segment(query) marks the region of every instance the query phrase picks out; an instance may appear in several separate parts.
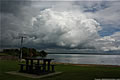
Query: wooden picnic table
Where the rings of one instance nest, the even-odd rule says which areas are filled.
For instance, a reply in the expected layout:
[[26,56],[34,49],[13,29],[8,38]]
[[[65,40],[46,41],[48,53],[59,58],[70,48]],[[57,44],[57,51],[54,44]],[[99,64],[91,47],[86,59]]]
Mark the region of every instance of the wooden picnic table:
[[[28,57],[26,58],[25,59],[25,64],[19,64],[20,66],[20,72],[24,72],[33,73],[37,73],[37,74],[41,73],[45,73],[54,72],[55,71],[54,68],[55,65],[51,64],[51,61],[55,59],[43,58],[32,58],[34,57],[30,58],[32,57]],[[25,70],[24,68],[25,66]],[[36,63],[35,64],[35,62],[36,62]]]

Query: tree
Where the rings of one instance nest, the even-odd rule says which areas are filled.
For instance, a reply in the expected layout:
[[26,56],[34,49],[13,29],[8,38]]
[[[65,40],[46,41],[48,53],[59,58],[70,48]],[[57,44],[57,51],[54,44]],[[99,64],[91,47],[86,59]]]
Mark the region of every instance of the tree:
[[22,52],[23,58],[30,56],[29,55],[29,49],[25,47],[22,48]]
[[29,53],[30,57],[36,57],[37,56],[37,52],[36,49],[32,48],[29,48],[29,51],[30,55]]
[[37,56],[37,52],[36,49],[32,48],[28,48],[24,47],[22,48],[23,58],[28,57],[36,57]]
[[[45,57],[47,56],[47,53],[43,50],[39,52],[35,49],[33,48],[22,47],[22,54],[23,58],[28,57],[34,57],[38,56]],[[3,52],[13,56],[19,56],[20,58],[20,50],[18,49],[4,49]]]
[[18,56],[20,52],[18,49],[4,49],[3,52],[9,55],[16,56]]
[[39,52],[39,55],[42,57],[46,57],[47,55],[47,53],[43,50]]

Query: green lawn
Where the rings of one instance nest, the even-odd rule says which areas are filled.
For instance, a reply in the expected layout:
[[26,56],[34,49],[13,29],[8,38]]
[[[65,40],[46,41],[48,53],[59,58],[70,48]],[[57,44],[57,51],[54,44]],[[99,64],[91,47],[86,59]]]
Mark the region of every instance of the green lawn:
[[0,60],[0,80],[94,80],[95,76],[96,77],[102,78],[100,77],[109,78],[120,78],[120,67],[113,67],[97,66],[82,66],[66,65],[60,64],[56,66],[56,71],[64,72],[62,74],[55,76],[45,78],[41,79],[36,79],[28,78],[20,76],[6,74],[5,72],[19,70],[19,66],[17,61],[10,61],[4,60]]
[[7,56],[9,54],[4,53],[0,53],[0,56]]

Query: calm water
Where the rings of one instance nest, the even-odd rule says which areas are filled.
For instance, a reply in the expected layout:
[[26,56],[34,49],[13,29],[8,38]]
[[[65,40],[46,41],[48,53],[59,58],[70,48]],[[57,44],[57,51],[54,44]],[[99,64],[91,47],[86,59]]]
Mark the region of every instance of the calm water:
[[46,57],[50,58],[54,58],[55,59],[54,62],[71,63],[76,64],[98,64],[113,65],[120,65],[120,55],[94,55],[80,54],[48,54],[48,56]]

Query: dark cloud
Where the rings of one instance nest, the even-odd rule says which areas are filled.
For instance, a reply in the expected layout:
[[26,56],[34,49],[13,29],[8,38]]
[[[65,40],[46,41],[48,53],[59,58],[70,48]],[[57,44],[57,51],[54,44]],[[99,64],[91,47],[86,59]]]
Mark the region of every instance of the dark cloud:
[[[81,49],[89,49],[93,51],[93,49],[103,47],[103,49],[108,50],[115,46],[112,45],[114,44],[111,44],[111,48],[107,48],[108,47],[107,45],[105,49],[101,44],[100,40],[102,39],[103,41],[105,33],[101,32],[98,33],[98,32],[101,28],[100,29],[99,22],[100,24],[109,23],[113,23],[114,27],[115,23],[119,25],[118,22],[120,18],[119,17],[119,7],[118,9],[119,3],[112,3],[108,2],[106,3],[97,1],[90,3],[92,2],[76,1],[78,2],[70,1],[65,2],[45,1],[32,1],[32,2],[28,0],[1,0],[0,2],[1,11],[0,13],[1,17],[0,21],[1,23],[0,27],[1,32],[0,39],[1,43],[0,44],[3,47],[19,47],[20,45],[20,39],[18,39],[19,33],[23,33],[27,34],[27,38],[24,39],[24,44],[22,44],[26,47],[31,47],[39,49],[64,49],[69,50],[78,49],[78,51]],[[106,28],[106,30],[109,33],[112,28],[108,27],[109,29]],[[113,13],[111,12],[117,13],[112,16],[114,14],[110,14],[108,17],[108,13]],[[103,40],[99,34],[99,33],[103,34]],[[107,22],[107,21],[111,19],[111,22]],[[95,39],[98,39],[98,41],[95,42]],[[114,49],[120,49],[115,47]],[[116,39],[115,41],[119,39],[115,38]],[[108,41],[109,39],[109,35],[108,37]],[[118,29],[118,27],[115,28]],[[109,41],[104,42],[105,43]],[[115,5],[117,4],[118,6]],[[101,23],[100,22],[102,19]],[[95,44],[98,43],[100,44]]]
[[[0,35],[1,33],[0,38],[1,36],[0,41],[0,46],[2,47],[6,47],[9,46],[10,48],[12,43],[10,43],[17,35],[18,37],[17,33],[19,32],[22,32],[23,31],[21,27],[22,27],[26,26],[24,25],[25,17],[26,16],[25,13],[22,12],[25,12],[24,8],[27,7],[29,7],[31,4],[31,2],[26,0],[0,0],[0,23],[1,21],[0,26]],[[18,42],[17,44],[16,41],[12,44],[15,44],[15,42],[17,46],[18,44]]]
[[22,6],[26,6],[30,5],[31,2],[30,1],[22,0],[2,0],[0,1],[1,3],[0,8],[1,6],[1,12],[6,13],[11,13],[18,14]]

